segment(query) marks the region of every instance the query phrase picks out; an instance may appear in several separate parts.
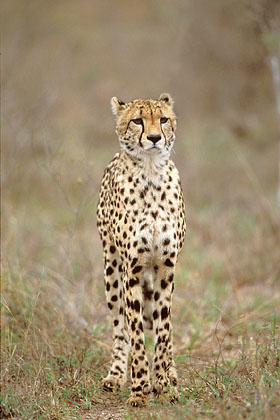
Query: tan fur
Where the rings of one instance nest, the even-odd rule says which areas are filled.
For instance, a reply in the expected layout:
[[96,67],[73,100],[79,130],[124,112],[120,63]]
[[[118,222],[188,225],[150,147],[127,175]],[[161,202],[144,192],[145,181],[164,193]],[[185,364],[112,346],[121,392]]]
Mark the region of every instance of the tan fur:
[[132,405],[144,405],[151,388],[149,367],[144,344],[144,326],[154,329],[155,339],[155,353],[153,362],[152,389],[155,395],[168,394],[171,401],[178,397],[176,389],[177,377],[173,358],[172,329],[170,315],[174,281],[175,266],[184,241],[186,227],[184,202],[178,172],[170,157],[175,138],[176,118],[173,109],[173,101],[169,94],[161,94],[158,100],[144,100],[138,99],[126,104],[113,97],[111,101],[112,110],[116,118],[116,130],[122,151],[116,155],[105,171],[102,183],[98,208],[98,227],[103,244],[104,256],[105,287],[107,302],[112,315],[114,328],[114,342],[111,368],[104,382],[104,388],[111,390],[121,387],[126,381],[128,352],[131,347],[132,365],[132,391],[128,402]]

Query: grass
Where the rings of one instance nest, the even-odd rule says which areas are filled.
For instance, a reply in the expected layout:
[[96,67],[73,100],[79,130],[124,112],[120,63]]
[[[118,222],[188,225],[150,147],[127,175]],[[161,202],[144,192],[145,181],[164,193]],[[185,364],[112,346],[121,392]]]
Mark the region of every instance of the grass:
[[[143,4],[102,5],[97,2],[53,2],[12,0],[3,4],[3,62],[2,159],[1,362],[1,418],[31,420],[94,419],[157,420],[161,419],[276,420],[280,418],[279,330],[280,304],[279,226],[276,205],[278,150],[274,100],[270,73],[256,27],[244,13],[243,2],[219,2],[214,7],[206,2],[186,2]],[[126,406],[130,383],[120,393],[108,394],[101,387],[101,381],[109,369],[112,330],[104,292],[101,244],[97,232],[95,215],[99,186],[103,170],[118,148],[108,99],[116,94],[126,100],[137,96],[150,97],[169,90],[174,97],[179,117],[174,159],[179,168],[187,207],[188,235],[176,271],[173,311],[175,358],[178,370],[181,402],[173,406],[151,400],[145,409],[132,409]],[[150,360],[154,341],[147,334],[146,344]]]
[[[78,183],[76,179],[87,179],[89,167],[84,157],[69,173],[69,157],[76,149],[70,141],[63,152],[54,152],[50,163],[44,154],[39,159],[32,157],[30,170],[37,170],[38,180],[28,187],[31,200],[18,203],[17,194],[11,187],[5,215],[8,224],[4,229],[4,256],[2,268],[2,386],[1,403],[2,417],[26,419],[105,418],[113,412],[123,419],[170,419],[278,419],[280,411],[279,326],[279,270],[277,246],[279,234],[271,223],[272,218],[264,217],[261,194],[254,202],[254,210],[249,196],[244,210],[244,202],[231,204],[232,194],[218,194],[213,181],[212,193],[216,200],[216,205],[202,204],[209,194],[208,187],[201,186],[201,197],[197,200],[192,189],[187,186],[186,191],[189,196],[188,217],[190,227],[184,250],[177,268],[173,313],[175,349],[181,396],[181,404],[164,406],[151,400],[148,408],[132,410],[125,405],[129,387],[116,395],[104,393],[99,383],[109,368],[111,337],[111,326],[103,292],[102,254],[95,226],[96,193],[99,180]],[[217,161],[215,154],[206,155],[198,164],[206,174],[215,159],[217,167],[213,177],[219,175],[224,169],[223,157]],[[242,194],[251,182],[244,171],[238,192],[233,188],[233,194]],[[150,355],[153,347],[152,338],[147,336],[146,344]],[[197,148],[203,146],[203,132],[199,145],[196,141],[196,155],[202,157]],[[42,181],[51,186],[43,192],[40,188]],[[249,166],[244,147],[241,154]],[[58,172],[67,174],[67,178],[57,176]],[[220,153],[227,153],[228,143]],[[224,142],[231,142],[230,138],[225,136]],[[260,158],[255,151],[254,159]]]

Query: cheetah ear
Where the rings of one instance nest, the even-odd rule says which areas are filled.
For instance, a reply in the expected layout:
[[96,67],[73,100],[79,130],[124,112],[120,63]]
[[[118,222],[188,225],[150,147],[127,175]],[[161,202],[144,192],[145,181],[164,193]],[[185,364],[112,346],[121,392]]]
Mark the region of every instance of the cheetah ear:
[[118,116],[120,112],[124,109],[125,104],[126,103],[122,101],[117,99],[116,97],[112,97],[111,99],[111,103],[112,113],[117,116]]
[[162,93],[159,97],[159,101],[161,101],[165,103],[171,107],[172,109],[173,107],[174,102],[173,100],[169,93]]

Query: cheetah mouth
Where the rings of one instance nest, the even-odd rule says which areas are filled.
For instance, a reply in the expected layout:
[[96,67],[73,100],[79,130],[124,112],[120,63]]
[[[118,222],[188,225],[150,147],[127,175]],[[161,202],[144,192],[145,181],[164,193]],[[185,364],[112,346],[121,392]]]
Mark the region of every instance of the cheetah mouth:
[[146,151],[157,150],[161,150],[161,147],[159,147],[155,145],[153,146],[152,146],[147,149],[146,150]]

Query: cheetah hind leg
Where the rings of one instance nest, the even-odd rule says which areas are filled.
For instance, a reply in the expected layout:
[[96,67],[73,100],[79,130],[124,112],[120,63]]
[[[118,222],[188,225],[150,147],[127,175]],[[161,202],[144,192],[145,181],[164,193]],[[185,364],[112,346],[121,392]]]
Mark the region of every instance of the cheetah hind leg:
[[126,378],[122,378],[114,376],[109,373],[106,378],[104,378],[102,382],[103,388],[106,392],[107,391],[111,392],[120,390],[125,384],[126,382]]
[[170,366],[170,368],[168,370],[168,377],[171,385],[173,386],[177,386],[178,382],[178,378],[177,373],[175,366]]
[[154,280],[154,276],[151,270],[149,269],[148,269],[143,272],[143,280],[142,289],[144,304],[143,312],[144,326],[145,330],[153,330],[153,314],[154,308],[153,299],[154,285],[153,287]]
[[141,395],[137,394],[139,395],[131,394],[127,401],[127,404],[133,407],[142,407],[147,405],[148,397],[149,393],[150,395],[151,388],[150,384],[146,384],[143,388]]
[[156,401],[162,404],[171,403],[171,404],[175,404],[181,401],[181,397],[179,392],[177,388],[172,386],[165,390],[165,391],[155,395]]
[[110,310],[113,323],[113,345],[111,359],[111,366],[108,374],[103,381],[103,388],[107,391],[114,391],[123,387],[127,379],[127,364],[129,349],[129,339],[124,314],[123,286],[121,277],[122,267],[122,262],[114,243],[106,241],[104,248],[104,267],[105,291],[107,303]]
[[[112,357],[112,364],[108,374],[103,380],[103,386],[104,390],[111,392],[120,390],[126,384],[127,378],[127,362],[129,349],[128,340],[127,334],[125,330],[123,330],[124,336],[121,338],[124,338],[121,342],[118,338],[114,343],[114,351]],[[120,349],[121,344],[123,348]]]
[[[162,383],[158,382],[155,384],[154,382],[153,387],[153,392],[154,396],[156,399],[156,401],[163,404],[168,403],[175,404],[181,400],[181,397],[179,392],[176,386],[171,383],[168,384],[170,385],[164,386]],[[176,378],[177,380],[177,375]]]

